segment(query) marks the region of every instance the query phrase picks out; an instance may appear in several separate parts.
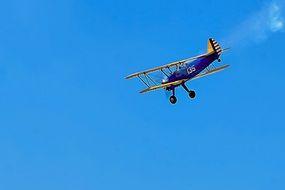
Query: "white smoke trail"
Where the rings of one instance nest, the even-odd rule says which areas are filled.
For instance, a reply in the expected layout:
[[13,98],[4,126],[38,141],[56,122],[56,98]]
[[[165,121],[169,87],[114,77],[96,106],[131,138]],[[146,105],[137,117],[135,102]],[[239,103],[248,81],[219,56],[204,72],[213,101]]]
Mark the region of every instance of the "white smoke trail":
[[272,2],[267,4],[260,10],[254,13],[243,22],[235,28],[232,33],[223,40],[224,44],[232,47],[244,44],[246,45],[253,42],[258,43],[268,39],[271,34],[278,32],[283,32],[284,24],[284,19],[283,15],[284,11],[282,5],[285,3]]

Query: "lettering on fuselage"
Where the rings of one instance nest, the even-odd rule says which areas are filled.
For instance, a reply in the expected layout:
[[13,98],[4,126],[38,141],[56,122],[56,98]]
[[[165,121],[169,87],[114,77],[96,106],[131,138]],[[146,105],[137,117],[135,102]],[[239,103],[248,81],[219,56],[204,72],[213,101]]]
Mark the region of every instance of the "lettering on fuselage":
[[193,65],[192,67],[187,68],[187,72],[189,75],[196,71],[196,69]]

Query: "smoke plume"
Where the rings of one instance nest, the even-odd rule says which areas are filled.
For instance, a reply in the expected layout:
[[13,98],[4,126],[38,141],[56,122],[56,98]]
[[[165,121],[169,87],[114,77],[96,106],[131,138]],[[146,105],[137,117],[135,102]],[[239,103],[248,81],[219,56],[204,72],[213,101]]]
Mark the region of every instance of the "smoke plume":
[[240,24],[223,40],[225,44],[232,47],[240,45],[240,44],[259,43],[269,38],[273,34],[279,32],[283,32],[284,24],[284,20],[283,13],[284,15],[283,4],[285,3],[277,2],[272,2],[267,4],[258,11],[254,12],[252,15],[247,18]]

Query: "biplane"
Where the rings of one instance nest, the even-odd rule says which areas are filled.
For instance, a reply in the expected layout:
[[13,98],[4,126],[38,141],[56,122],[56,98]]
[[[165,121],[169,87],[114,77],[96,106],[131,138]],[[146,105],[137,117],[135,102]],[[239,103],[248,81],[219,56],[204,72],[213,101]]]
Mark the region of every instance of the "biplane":
[[[179,61],[170,63],[162,66],[132,74],[126,77],[126,79],[137,77],[148,87],[139,93],[144,93],[160,89],[164,89],[167,91],[172,91],[172,94],[169,99],[172,104],[174,104],[178,101],[175,95],[175,89],[180,86],[182,86],[188,94],[190,98],[195,98],[196,94],[194,90],[189,90],[185,83],[188,81],[203,77],[208,75],[213,74],[226,69],[230,65],[225,65],[217,67],[214,66],[213,63],[215,61],[221,62],[220,55],[225,51],[229,49],[229,48],[222,49],[218,42],[211,37],[208,41],[208,48],[206,53]],[[154,80],[151,74],[156,72],[160,72],[166,77],[159,81]]]

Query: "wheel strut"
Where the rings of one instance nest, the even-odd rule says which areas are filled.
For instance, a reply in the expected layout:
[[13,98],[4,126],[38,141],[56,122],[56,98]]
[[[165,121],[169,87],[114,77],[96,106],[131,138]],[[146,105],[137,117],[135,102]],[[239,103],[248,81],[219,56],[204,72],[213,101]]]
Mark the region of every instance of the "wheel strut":
[[191,90],[189,90],[185,84],[186,83],[182,83],[182,87],[186,90],[190,98],[194,98],[196,95],[195,91]]
[[177,102],[177,99],[175,95],[175,88],[173,88],[172,93],[172,95],[169,100],[170,100],[171,103],[174,104]]

